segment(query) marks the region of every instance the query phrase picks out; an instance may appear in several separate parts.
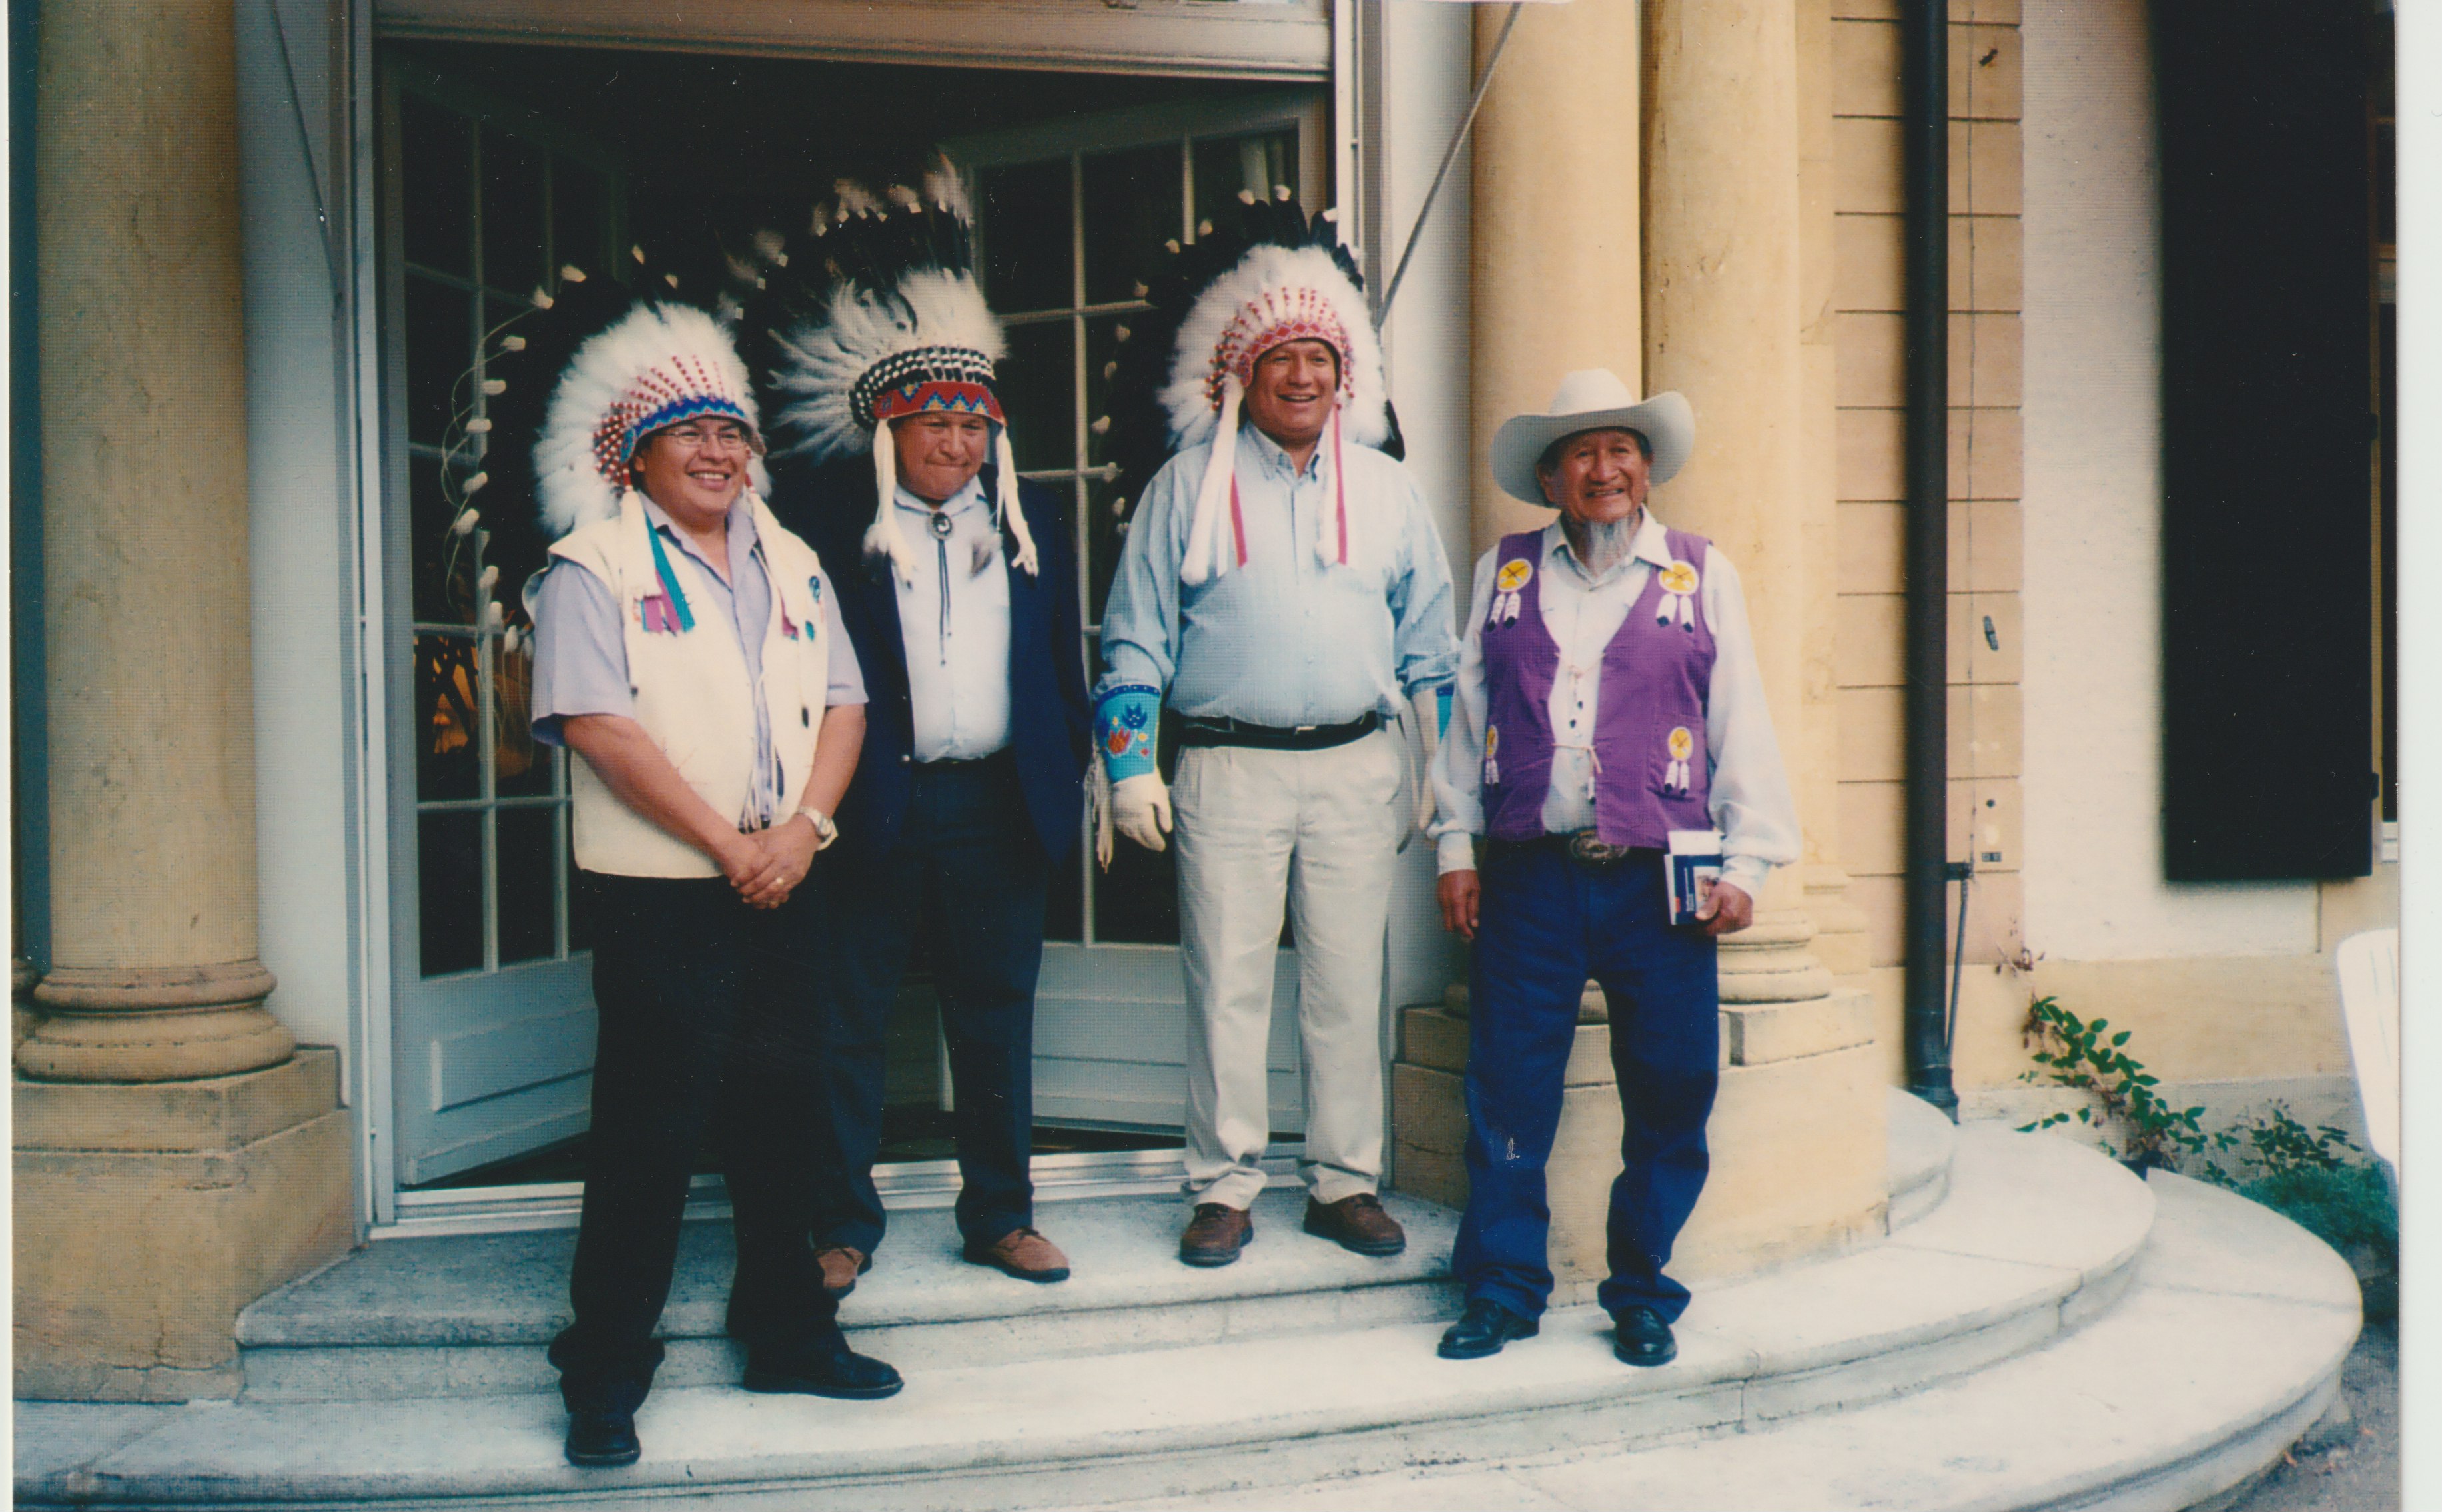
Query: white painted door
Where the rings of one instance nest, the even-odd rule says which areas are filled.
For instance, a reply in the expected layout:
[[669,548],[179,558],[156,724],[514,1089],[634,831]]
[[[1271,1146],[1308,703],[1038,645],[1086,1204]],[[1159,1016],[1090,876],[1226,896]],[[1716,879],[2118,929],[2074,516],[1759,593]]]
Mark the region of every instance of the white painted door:
[[[1196,226],[1245,188],[1263,195],[1285,183],[1312,209],[1325,182],[1323,90],[1099,115],[946,145],[974,191],[985,293],[1008,332],[998,381],[1022,474],[1066,491],[1080,561],[1087,678],[1099,677],[1099,620],[1122,540],[1112,504],[1120,496],[1090,424],[1108,405],[1103,368],[1116,355],[1118,328],[1141,305],[1134,286],[1168,240],[1194,241]],[[1092,867],[1089,847],[1055,879],[1036,1013],[1034,1095],[1038,1122],[1172,1131],[1183,1124],[1185,1013],[1172,853],[1151,854],[1121,840],[1109,873]],[[1269,1063],[1273,1132],[1290,1136],[1303,1132],[1293,951],[1279,954]],[[1166,731],[1162,755],[1166,774],[1176,747]]]
[[391,716],[393,1011],[392,1172],[399,1187],[417,1186],[531,1152],[585,1132],[594,1036],[585,919],[572,904],[566,753],[532,742],[526,730],[527,656],[503,634],[514,622],[484,606],[515,602],[516,585],[487,582],[489,529],[452,530],[465,509],[482,503],[462,485],[482,465],[480,437],[446,452],[452,418],[483,415],[486,337],[567,261],[602,268],[618,240],[623,188],[615,160],[552,124],[410,64],[394,60],[380,72],[386,548]]

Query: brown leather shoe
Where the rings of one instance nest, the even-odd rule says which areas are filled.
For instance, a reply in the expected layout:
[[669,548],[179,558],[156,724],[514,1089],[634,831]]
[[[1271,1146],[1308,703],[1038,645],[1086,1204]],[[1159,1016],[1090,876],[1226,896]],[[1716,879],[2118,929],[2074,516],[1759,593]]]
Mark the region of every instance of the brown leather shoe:
[[1334,1241],[1353,1252],[1369,1256],[1398,1255],[1405,1248],[1406,1237],[1402,1227],[1390,1215],[1374,1193],[1358,1193],[1326,1205],[1309,1198],[1303,1222],[1304,1232]]
[[992,1266],[1017,1279],[1038,1283],[1054,1283],[1067,1279],[1070,1273],[1067,1256],[1033,1228],[1018,1228],[989,1246],[966,1245],[963,1257],[971,1263]]
[[1234,1262],[1254,1234],[1249,1213],[1219,1203],[1197,1204],[1179,1243],[1179,1258],[1187,1265],[1198,1266],[1217,1266]]
[[825,1290],[835,1298],[843,1298],[854,1290],[859,1276],[871,1268],[872,1260],[869,1254],[853,1247],[842,1245],[824,1245],[815,1248],[814,1256]]

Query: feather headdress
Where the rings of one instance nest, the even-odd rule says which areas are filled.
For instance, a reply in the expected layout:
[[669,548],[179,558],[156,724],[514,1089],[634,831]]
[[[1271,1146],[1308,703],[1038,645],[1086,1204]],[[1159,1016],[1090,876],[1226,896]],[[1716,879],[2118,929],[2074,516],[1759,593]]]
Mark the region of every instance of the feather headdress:
[[924,177],[921,192],[895,185],[880,199],[848,180],[814,214],[810,233],[793,244],[771,235],[757,239],[756,290],[745,306],[752,361],[763,387],[780,452],[819,462],[870,450],[876,474],[878,510],[865,540],[868,556],[887,557],[904,581],[913,572],[912,549],[897,524],[896,448],[881,431],[894,420],[937,410],[981,415],[993,432],[997,519],[1013,537],[1016,564],[1030,574],[1038,571],[1038,556],[1017,499],[1014,457],[993,379],[1004,347],[1002,333],[975,281],[970,210],[958,179],[945,163]]
[[[1236,519],[1234,464],[1242,400],[1262,355],[1288,340],[1314,339],[1327,343],[1338,356],[1339,400],[1328,428],[1335,507],[1322,513],[1314,548],[1322,562],[1345,564],[1351,559],[1352,521],[1345,501],[1342,447],[1347,439],[1399,455],[1396,424],[1389,407],[1380,345],[1354,261],[1339,241],[1329,211],[1306,218],[1281,186],[1267,202],[1246,191],[1219,224],[1204,223],[1192,246],[1169,245],[1167,264],[1142,290],[1150,308],[1122,336],[1129,343],[1109,373],[1118,400],[1113,416],[1096,425],[1116,431],[1114,448],[1122,477],[1149,477],[1173,449],[1211,442],[1212,450],[1199,484],[1182,578],[1195,585],[1245,562],[1244,528]],[[1230,531],[1219,528],[1225,511],[1233,516]]]
[[[643,249],[635,247],[632,288],[605,274],[565,265],[552,290],[536,289],[527,309],[491,333],[485,342],[485,470],[493,486],[511,496],[531,487],[533,514],[544,541],[618,513],[630,484],[629,465],[639,444],[653,432],[697,416],[717,415],[745,428],[757,454],[762,450],[756,404],[746,369],[727,331],[713,314],[675,296],[676,280],[647,269]],[[758,455],[749,460],[749,486],[759,494],[769,484]]]

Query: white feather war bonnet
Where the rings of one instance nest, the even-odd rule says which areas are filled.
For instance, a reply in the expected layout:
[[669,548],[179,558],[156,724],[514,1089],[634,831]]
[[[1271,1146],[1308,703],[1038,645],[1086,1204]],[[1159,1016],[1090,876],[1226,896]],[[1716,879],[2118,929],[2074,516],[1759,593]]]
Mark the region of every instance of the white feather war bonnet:
[[1380,345],[1354,261],[1339,242],[1329,211],[1307,219],[1284,186],[1267,201],[1244,191],[1220,226],[1203,223],[1194,245],[1169,244],[1166,264],[1142,291],[1149,305],[1114,372],[1115,415],[1096,428],[1114,428],[1121,476],[1147,476],[1171,448],[1212,444],[1198,486],[1181,577],[1193,587],[1247,562],[1234,467],[1243,399],[1263,354],[1294,339],[1321,340],[1337,356],[1338,402],[1326,430],[1329,502],[1320,514],[1313,550],[1324,566],[1352,562],[1358,518],[1346,504],[1343,460],[1347,440],[1399,455],[1396,427],[1389,410]]
[[814,212],[811,236],[793,247],[768,233],[756,244],[762,264],[746,323],[756,331],[756,359],[769,394],[780,451],[818,462],[869,451],[877,487],[876,515],[864,541],[868,558],[886,556],[904,582],[914,571],[913,550],[896,520],[897,451],[883,429],[898,419],[934,411],[981,415],[993,430],[996,523],[1010,535],[1016,565],[1030,575],[1039,572],[1039,557],[1017,497],[1017,469],[993,376],[1004,340],[973,274],[972,216],[959,181],[945,163],[923,177],[921,192],[895,185],[880,200],[847,180]]
[[[490,362],[491,458],[512,465],[516,447],[529,444],[536,519],[546,541],[621,512],[634,485],[630,467],[638,446],[654,432],[697,417],[719,417],[738,423],[750,437],[749,490],[758,496],[769,487],[760,459],[763,444],[748,372],[722,322],[713,314],[675,296],[676,279],[646,269],[643,250],[631,248],[633,281],[649,294],[571,265],[562,268],[556,289],[534,291],[531,307],[495,333]],[[504,483],[528,468],[501,465],[488,469]]]

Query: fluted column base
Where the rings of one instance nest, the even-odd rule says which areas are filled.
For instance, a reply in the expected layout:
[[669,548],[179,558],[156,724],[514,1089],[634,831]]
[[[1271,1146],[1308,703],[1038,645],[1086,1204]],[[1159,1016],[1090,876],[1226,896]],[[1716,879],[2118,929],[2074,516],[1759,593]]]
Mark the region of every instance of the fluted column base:
[[261,1006],[277,982],[257,959],[209,965],[161,968],[54,968],[34,990],[33,998],[44,1016],[16,1047],[16,1065],[22,1075],[38,1080],[88,1083],[147,1083],[209,1079],[262,1069],[286,1062],[296,1048],[291,1032]]

